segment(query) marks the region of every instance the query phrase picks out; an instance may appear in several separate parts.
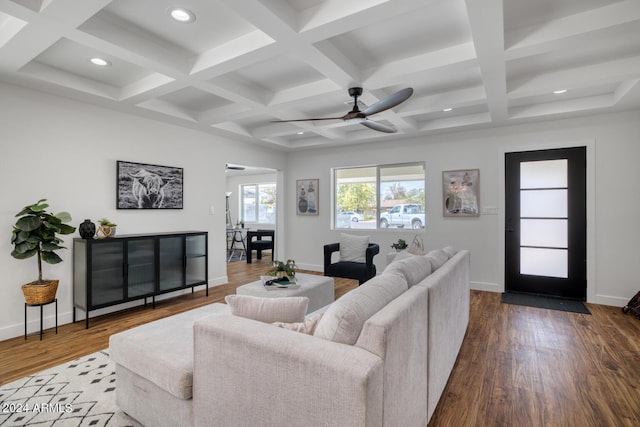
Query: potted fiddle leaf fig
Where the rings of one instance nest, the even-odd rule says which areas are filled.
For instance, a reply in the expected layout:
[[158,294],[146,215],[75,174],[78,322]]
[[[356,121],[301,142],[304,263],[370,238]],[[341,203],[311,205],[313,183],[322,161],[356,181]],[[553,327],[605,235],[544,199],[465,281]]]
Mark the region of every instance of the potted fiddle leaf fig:
[[62,262],[62,258],[55,252],[60,249],[65,249],[59,236],[75,233],[76,228],[67,224],[72,220],[71,215],[67,212],[51,213],[46,210],[49,206],[46,199],[41,199],[37,203],[25,207],[15,216],[19,218],[13,228],[11,239],[13,247],[11,254],[15,259],[25,259],[36,256],[38,269],[38,280],[29,283],[22,286],[23,293],[27,304],[44,304],[54,300],[59,280],[43,279],[42,270],[42,261],[51,264],[56,264]]

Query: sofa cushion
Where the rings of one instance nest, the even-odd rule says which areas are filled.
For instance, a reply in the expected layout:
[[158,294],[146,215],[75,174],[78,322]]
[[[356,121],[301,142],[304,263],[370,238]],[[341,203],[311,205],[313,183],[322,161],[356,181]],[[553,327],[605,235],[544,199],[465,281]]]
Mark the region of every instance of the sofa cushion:
[[246,295],[229,295],[224,298],[230,308],[233,315],[247,318],[267,323],[282,322],[290,323],[297,322],[304,322],[310,299],[306,297],[294,297],[264,298]]
[[442,249],[437,249],[429,252],[424,256],[429,260],[431,264],[431,268],[432,272],[435,271],[448,261],[449,257]]
[[450,259],[459,251],[456,249],[452,246],[447,246],[443,248],[443,250],[447,255],[449,258]]
[[164,318],[121,332],[114,334],[110,337],[109,349],[110,357],[117,365],[121,365],[137,375],[155,384],[162,389],[180,399],[187,400],[192,398],[194,353],[193,326],[196,321],[214,315],[229,315],[229,309],[227,305],[219,303],[214,303],[202,307]]
[[317,325],[314,336],[336,342],[353,345],[357,340],[364,324],[370,317],[391,301],[408,289],[406,279],[402,275],[395,273],[384,273],[369,280],[357,288],[350,291],[334,302],[326,311]]
[[339,248],[340,250],[340,261],[360,262],[362,263],[366,262],[366,252],[369,242],[369,236],[358,236],[342,233],[341,235]]
[[412,287],[421,281],[431,273],[431,264],[429,260],[423,256],[412,255],[405,256],[400,259],[396,258],[392,263],[387,266],[384,272],[388,272],[402,274],[405,278],[409,287]]

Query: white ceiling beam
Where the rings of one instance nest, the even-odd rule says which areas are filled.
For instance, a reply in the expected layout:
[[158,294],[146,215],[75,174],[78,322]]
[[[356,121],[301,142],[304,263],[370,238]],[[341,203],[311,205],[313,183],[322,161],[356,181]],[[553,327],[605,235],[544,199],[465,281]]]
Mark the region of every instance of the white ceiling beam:
[[504,52],[504,38],[503,5],[502,0],[466,0],[468,16],[474,43],[487,96],[489,109],[492,119],[497,122],[501,122],[507,119],[508,109],[506,71]]
[[[78,0],[56,1],[49,4],[40,14],[7,0],[3,0],[0,4],[0,10],[10,12],[14,17],[27,24],[13,22],[10,26],[2,27],[0,55],[3,59],[0,63],[0,69],[8,71],[16,71],[31,61],[62,38],[74,32],[76,28],[111,2],[108,0],[98,0],[89,2]],[[9,39],[10,32],[14,35]]]

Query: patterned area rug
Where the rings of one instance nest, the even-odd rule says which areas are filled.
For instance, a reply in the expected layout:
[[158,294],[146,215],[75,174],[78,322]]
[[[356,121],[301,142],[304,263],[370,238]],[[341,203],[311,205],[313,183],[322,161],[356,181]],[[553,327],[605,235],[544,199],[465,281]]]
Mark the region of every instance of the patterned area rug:
[[117,408],[115,401],[115,371],[113,363],[105,350],[75,360],[18,380],[0,387],[0,426],[40,426],[44,427],[55,426],[141,426]]

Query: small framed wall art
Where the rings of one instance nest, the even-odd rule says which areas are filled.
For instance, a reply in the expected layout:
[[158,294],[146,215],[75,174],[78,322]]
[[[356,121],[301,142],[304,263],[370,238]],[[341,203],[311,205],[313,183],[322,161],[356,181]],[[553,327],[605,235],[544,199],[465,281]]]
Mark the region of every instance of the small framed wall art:
[[122,161],[117,161],[117,209],[183,209],[183,169],[178,167],[164,166]]
[[309,216],[318,215],[319,209],[319,200],[318,191],[319,179],[302,179],[296,181],[296,211],[297,215],[302,215]]
[[474,217],[479,216],[479,190],[480,182],[479,169],[469,169],[465,170],[459,170],[443,171],[442,179],[443,191],[443,215],[446,217]]

